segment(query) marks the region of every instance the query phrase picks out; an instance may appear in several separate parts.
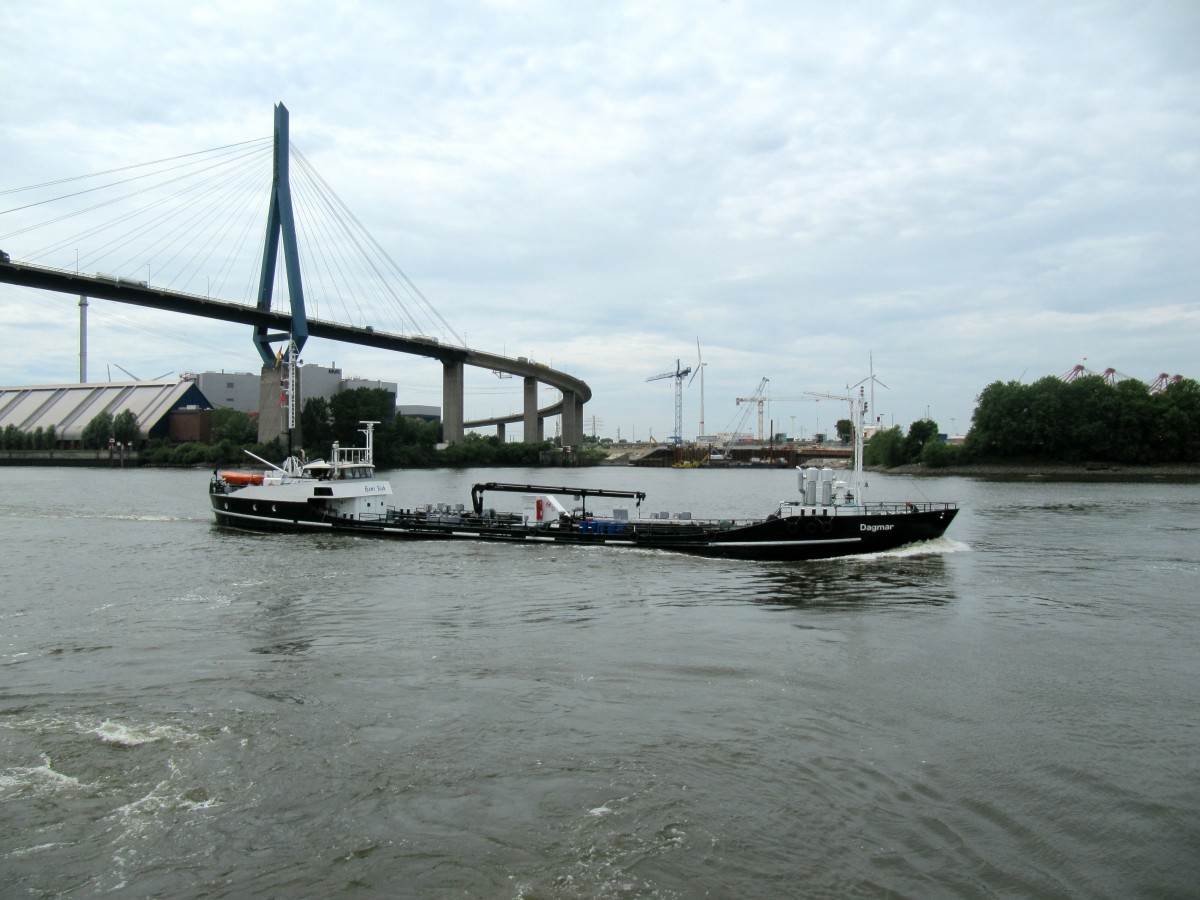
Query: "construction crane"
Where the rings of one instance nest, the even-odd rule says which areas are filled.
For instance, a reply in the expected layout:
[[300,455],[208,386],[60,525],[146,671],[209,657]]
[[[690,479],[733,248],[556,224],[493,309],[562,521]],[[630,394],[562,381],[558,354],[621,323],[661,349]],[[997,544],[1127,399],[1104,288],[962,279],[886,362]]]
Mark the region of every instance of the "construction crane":
[[[757,404],[758,412],[758,430],[757,434],[760,444],[763,440],[763,413],[764,405],[766,401],[765,392],[769,383],[769,379],[764,376],[752,396],[748,397],[740,397],[736,398],[736,404],[749,403]],[[743,417],[734,433],[740,428],[745,419],[745,413]]]
[[[818,398],[810,397],[776,397],[772,396],[765,399],[769,410],[769,404],[775,402],[819,402]],[[793,415],[793,429],[794,427],[794,417]],[[794,434],[792,438],[794,441]]]
[[675,379],[675,425],[674,434],[670,440],[677,445],[682,443],[682,399],[683,379],[692,371],[691,367],[681,369],[679,358],[674,371],[668,371],[646,379],[649,382],[670,378]]
[[[805,392],[814,398],[848,402],[850,409],[850,420],[855,431],[861,426],[862,413],[865,411],[866,405],[862,383],[855,386],[860,397],[856,398],[852,394],[838,395],[820,392]],[[857,416],[855,408],[856,399],[860,407]],[[855,433],[854,437],[857,441],[861,436]],[[855,388],[848,388],[849,391]]]

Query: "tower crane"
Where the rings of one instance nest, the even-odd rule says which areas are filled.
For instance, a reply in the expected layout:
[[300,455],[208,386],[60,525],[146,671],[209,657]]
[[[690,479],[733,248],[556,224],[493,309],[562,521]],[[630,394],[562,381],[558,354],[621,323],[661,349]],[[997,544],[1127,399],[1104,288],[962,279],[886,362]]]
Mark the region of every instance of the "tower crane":
[[[862,417],[866,410],[865,393],[861,384],[855,386],[859,394],[858,398],[849,393],[842,395],[818,392],[805,392],[811,396],[820,399],[826,399],[847,402],[850,408],[850,419],[856,441],[861,439],[862,435],[858,433],[862,427]],[[848,388],[852,392],[855,388]]]
[[677,445],[682,443],[682,398],[683,378],[691,372],[691,367],[681,369],[679,358],[674,371],[668,371],[645,380],[649,382],[670,378],[675,379],[675,428],[671,441]]
[[[810,397],[791,397],[787,396],[781,397],[772,397],[765,398],[769,409],[769,404],[773,402],[819,402],[818,398]],[[793,428],[794,426],[794,416],[793,418]],[[792,438],[794,441],[794,434]]]
[[[758,408],[758,439],[761,443],[763,439],[763,408],[766,401],[765,392],[769,383],[769,379],[764,376],[752,396],[748,397],[740,397],[736,398],[736,404],[740,405],[743,403],[756,403]],[[741,422],[739,422],[739,429],[741,426]]]

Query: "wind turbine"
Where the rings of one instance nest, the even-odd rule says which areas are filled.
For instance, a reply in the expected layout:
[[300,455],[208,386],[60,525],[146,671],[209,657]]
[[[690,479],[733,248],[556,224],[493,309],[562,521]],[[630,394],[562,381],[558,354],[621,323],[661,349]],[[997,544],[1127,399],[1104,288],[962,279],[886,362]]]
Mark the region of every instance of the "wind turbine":
[[[113,363],[115,366],[131,378],[136,382],[140,382],[144,379],[139,378],[128,370],[118,364]],[[150,381],[159,381],[172,373],[173,369],[160,375]],[[111,375],[109,380],[111,381]]]
[[891,389],[875,376],[873,365],[873,350],[869,355],[870,375],[852,387],[857,387],[869,381],[871,383],[870,414],[878,421],[875,407],[874,388],[876,383],[886,389]]
[[700,411],[698,437],[703,436],[705,432],[704,405],[704,376],[703,371],[706,364],[702,359],[699,339],[697,335],[697,365],[688,382],[688,388],[697,375],[695,374],[700,374]]

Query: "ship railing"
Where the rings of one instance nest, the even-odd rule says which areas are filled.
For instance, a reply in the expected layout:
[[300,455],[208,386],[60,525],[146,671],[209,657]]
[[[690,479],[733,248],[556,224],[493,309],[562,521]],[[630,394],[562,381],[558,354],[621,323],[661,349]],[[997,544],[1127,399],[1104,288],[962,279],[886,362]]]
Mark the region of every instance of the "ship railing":
[[371,464],[368,448],[343,448],[339,447],[337,450],[336,463],[340,465],[348,465],[355,464],[360,465]]
[[862,504],[867,514],[888,514],[895,515],[909,513],[947,511],[959,508],[957,502],[933,501],[907,501],[901,502],[873,501]]
[[957,502],[927,501],[912,502],[902,501],[872,501],[859,503],[842,500],[825,504],[806,504],[801,501],[782,501],[779,506],[779,514],[785,517],[817,515],[821,517],[861,515],[898,515],[922,512],[933,512],[957,509]]

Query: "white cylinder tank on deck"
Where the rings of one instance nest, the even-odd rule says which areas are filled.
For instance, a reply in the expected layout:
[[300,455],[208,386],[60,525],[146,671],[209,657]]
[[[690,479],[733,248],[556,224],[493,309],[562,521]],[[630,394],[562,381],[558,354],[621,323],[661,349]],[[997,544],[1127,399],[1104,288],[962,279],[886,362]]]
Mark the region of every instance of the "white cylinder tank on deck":
[[819,474],[819,470],[815,467],[809,467],[803,470],[803,502],[807,505],[812,506],[816,504],[817,500],[817,482]]

